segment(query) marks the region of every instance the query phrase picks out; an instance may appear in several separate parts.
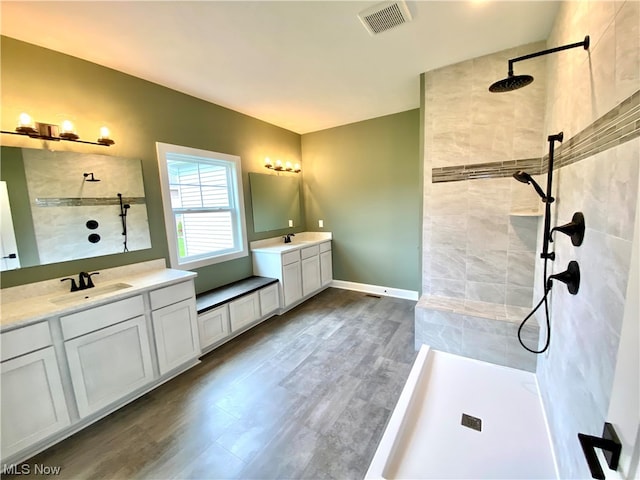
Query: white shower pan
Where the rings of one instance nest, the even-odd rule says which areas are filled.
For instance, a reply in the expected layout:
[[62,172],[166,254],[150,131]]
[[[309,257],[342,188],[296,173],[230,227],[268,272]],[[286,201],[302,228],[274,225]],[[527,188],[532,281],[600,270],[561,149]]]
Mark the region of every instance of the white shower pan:
[[[423,344],[365,477],[365,479],[558,479],[557,472],[549,435],[535,374],[434,350]],[[463,413],[467,417],[465,422],[468,426],[462,424]]]

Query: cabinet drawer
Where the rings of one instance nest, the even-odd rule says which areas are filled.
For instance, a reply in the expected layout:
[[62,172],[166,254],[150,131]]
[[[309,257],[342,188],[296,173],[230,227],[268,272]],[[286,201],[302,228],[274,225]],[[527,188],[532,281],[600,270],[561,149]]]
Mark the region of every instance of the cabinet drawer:
[[258,292],[250,294],[229,303],[230,321],[232,331],[236,331],[245,326],[257,320],[260,316],[260,309]]
[[0,334],[1,356],[1,360],[3,361],[46,347],[52,344],[51,336],[48,321],[39,323]]
[[318,245],[315,245],[301,249],[301,255],[302,259],[305,259],[310,257],[319,255],[319,247]]
[[320,253],[326,252],[331,250],[331,242],[329,241],[327,242],[322,243],[319,245]]
[[138,295],[130,298],[86,310],[73,314],[67,316],[61,317],[61,323],[64,341],[120,322],[144,314],[144,304],[142,296]]
[[296,251],[289,252],[282,255],[282,265],[287,265],[295,262],[300,260],[300,251],[298,250],[294,250]]
[[178,284],[158,289],[150,292],[151,308],[155,310],[178,302],[193,297],[195,294],[192,280]]
[[275,283],[267,287],[263,288],[259,291],[260,301],[260,306],[261,316],[264,316],[274,311],[279,308],[279,298],[278,285],[279,284]]

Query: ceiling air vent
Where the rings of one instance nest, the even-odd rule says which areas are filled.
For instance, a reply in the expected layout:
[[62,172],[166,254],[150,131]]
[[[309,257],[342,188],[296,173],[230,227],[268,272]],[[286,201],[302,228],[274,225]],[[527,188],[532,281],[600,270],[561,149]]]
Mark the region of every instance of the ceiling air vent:
[[390,29],[407,22],[411,21],[411,14],[405,2],[401,0],[392,2],[384,2],[367,9],[357,15],[367,30],[372,35],[377,34]]

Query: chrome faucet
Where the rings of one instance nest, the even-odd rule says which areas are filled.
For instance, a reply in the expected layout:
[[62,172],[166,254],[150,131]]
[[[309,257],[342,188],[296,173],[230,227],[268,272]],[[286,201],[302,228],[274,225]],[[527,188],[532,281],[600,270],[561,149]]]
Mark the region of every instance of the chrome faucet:
[[284,236],[284,243],[290,243],[292,242],[291,237],[296,235],[293,233],[289,233],[285,235]]

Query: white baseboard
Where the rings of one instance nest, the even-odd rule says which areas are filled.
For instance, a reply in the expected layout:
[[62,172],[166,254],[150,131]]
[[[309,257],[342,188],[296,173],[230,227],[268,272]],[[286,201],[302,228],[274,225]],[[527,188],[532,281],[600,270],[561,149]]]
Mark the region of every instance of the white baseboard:
[[330,286],[336,288],[350,290],[384,296],[388,296],[398,298],[417,301],[419,299],[419,295],[417,291],[407,290],[387,287],[337,280],[333,280]]

